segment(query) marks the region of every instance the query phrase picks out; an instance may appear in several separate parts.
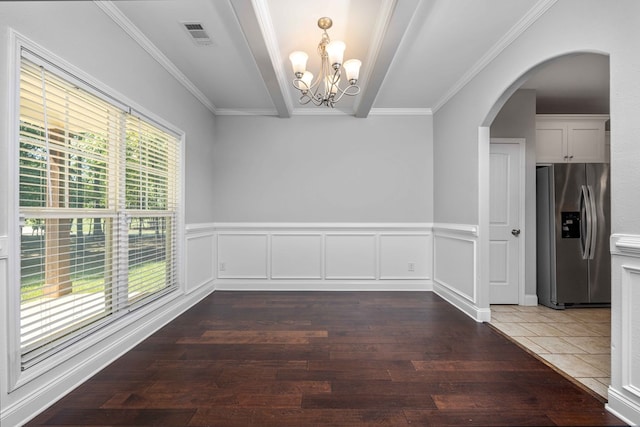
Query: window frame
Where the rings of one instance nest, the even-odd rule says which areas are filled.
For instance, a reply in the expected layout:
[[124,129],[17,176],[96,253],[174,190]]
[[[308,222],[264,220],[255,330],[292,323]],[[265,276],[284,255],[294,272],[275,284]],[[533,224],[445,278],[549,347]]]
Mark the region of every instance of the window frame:
[[[7,291],[8,303],[6,310],[6,332],[8,340],[8,390],[13,391],[53,370],[75,356],[93,348],[95,352],[106,339],[126,329],[128,334],[138,321],[144,323],[145,317],[164,306],[169,305],[186,293],[184,264],[185,168],[185,133],[163,119],[61,58],[11,29],[10,36],[8,90],[10,101],[8,108],[9,124],[7,131],[8,143],[8,200],[7,213],[9,238],[8,281]],[[143,306],[133,311],[115,314],[117,318],[27,369],[22,369],[20,322],[21,311],[20,302],[20,266],[21,260],[19,182],[20,169],[18,163],[20,147],[19,141],[20,115],[20,76],[23,51],[29,52],[55,68],[55,73],[92,94],[154,125],[176,137],[178,143],[177,152],[177,173],[175,186],[177,192],[175,224],[175,244],[176,286],[168,292],[162,292]]]

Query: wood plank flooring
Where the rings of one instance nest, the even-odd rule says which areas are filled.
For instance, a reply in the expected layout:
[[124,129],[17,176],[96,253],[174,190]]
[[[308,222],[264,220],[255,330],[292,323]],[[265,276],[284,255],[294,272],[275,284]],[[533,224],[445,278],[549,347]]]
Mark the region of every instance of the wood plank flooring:
[[386,293],[382,292],[216,292],[124,355],[33,420],[29,426],[159,425],[164,426],[377,426],[466,425],[623,425],[622,421],[605,411],[603,403],[518,347],[488,325],[475,322],[431,292]]

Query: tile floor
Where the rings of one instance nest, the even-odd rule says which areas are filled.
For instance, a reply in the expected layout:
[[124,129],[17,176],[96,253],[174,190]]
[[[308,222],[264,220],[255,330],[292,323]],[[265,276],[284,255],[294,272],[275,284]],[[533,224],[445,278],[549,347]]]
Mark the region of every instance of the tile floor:
[[492,319],[490,324],[558,369],[586,386],[605,399],[607,398],[607,389],[610,383],[610,308],[572,308],[564,310],[556,310],[543,306],[491,305]]

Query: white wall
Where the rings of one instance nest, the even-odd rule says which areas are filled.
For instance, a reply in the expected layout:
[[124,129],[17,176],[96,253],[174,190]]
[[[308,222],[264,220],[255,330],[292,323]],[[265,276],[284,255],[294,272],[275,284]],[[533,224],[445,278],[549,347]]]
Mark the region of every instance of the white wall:
[[536,90],[517,90],[502,108],[491,125],[490,134],[492,138],[525,138],[525,190],[526,194],[525,205],[525,233],[520,237],[525,237],[525,295],[535,296],[537,292],[536,279],[536,175],[535,171],[536,163],[535,126],[536,104]]
[[[434,193],[434,217],[436,222],[459,222],[479,225],[481,236],[488,231],[488,219],[484,210],[489,193],[480,185],[468,184],[480,178],[487,181],[488,148],[489,138],[480,127],[489,125],[498,111],[516,88],[512,86],[534,68],[556,57],[576,52],[598,52],[610,55],[611,103],[612,234],[627,235],[632,247],[640,246],[640,167],[640,120],[640,86],[638,82],[640,63],[636,41],[640,39],[640,2],[633,0],[608,1],[596,0],[559,0],[446,104],[434,114],[434,181],[438,183]],[[612,382],[608,407],[631,422],[640,424],[640,359],[629,350],[637,349],[640,341],[640,320],[627,312],[637,308],[617,297],[612,304]],[[480,262],[480,292],[488,296],[488,265],[487,248],[481,242],[478,255]],[[613,271],[612,295],[624,294],[623,290],[636,285],[637,280],[621,280],[625,273]],[[479,309],[488,306],[488,297],[481,297]],[[621,255],[614,253],[614,270]],[[438,256],[436,252],[436,275],[438,270]],[[627,375],[619,373],[623,366]]]
[[129,100],[186,133],[186,214],[186,222],[209,222],[213,220],[214,198],[210,191],[203,191],[214,178],[212,165],[214,122],[212,114],[204,107],[92,2],[0,2],[0,277],[0,405],[2,425],[15,425],[55,400],[121,352],[157,328],[205,294],[205,287],[188,295],[179,295],[166,305],[155,307],[156,311],[137,318],[126,330],[112,333],[100,344],[82,353],[81,357],[73,357],[12,392],[8,392],[8,365],[7,360],[9,336],[6,319],[8,304],[7,287],[17,285],[9,276],[9,268],[16,260],[16,248],[6,248],[11,213],[15,208],[10,202],[16,189],[15,180],[10,174],[8,165],[15,160],[8,156],[10,130],[17,124],[9,122],[13,88],[9,86],[10,67],[15,66],[10,57],[10,28],[117,92],[126,96]]
[[210,185],[217,202],[214,208],[215,221],[226,222],[431,222],[433,217],[433,197],[432,116],[374,116],[361,120],[350,116],[296,116],[286,120],[273,117],[217,116],[216,121],[214,179]]

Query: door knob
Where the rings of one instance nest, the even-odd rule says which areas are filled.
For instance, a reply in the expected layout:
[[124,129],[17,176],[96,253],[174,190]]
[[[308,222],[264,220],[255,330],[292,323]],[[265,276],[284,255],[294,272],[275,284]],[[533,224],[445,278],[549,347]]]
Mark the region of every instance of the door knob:
[[520,229],[512,229],[511,232],[511,234],[515,236],[519,236],[520,232],[521,232]]

